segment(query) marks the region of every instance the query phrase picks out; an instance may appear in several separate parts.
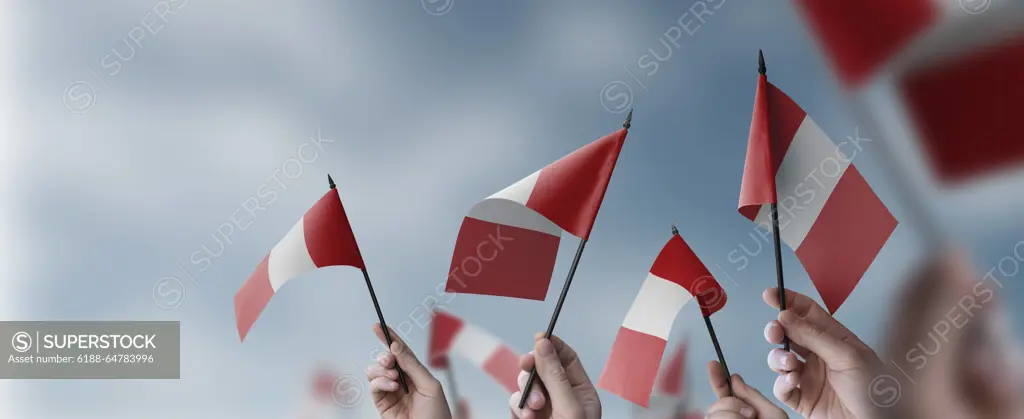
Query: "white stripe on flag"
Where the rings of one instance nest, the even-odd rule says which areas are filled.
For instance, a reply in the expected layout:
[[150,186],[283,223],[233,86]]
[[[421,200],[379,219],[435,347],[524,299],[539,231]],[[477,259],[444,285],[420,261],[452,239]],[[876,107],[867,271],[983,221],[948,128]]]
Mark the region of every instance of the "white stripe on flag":
[[467,215],[472,218],[497,224],[522,228],[540,232],[560,237],[562,229],[546,218],[528,207],[526,205],[539,178],[541,171],[537,171],[529,176],[502,190],[475,205]]
[[[850,161],[810,117],[805,117],[797,131],[783,160],[776,178],[781,239],[794,250],[799,247],[814,224],[839,180],[850,165]],[[769,230],[772,226],[770,205],[763,205],[754,222]]]
[[667,340],[674,322],[679,312],[692,298],[688,291],[678,284],[658,277],[653,274],[649,274],[641,288],[622,325],[624,327],[635,331]]
[[454,352],[467,359],[475,366],[482,369],[485,363],[491,356],[502,344],[495,336],[484,330],[472,324],[465,323],[452,344],[451,352]]
[[513,201],[525,206],[527,203],[538,180],[541,171],[539,170],[510,186],[494,194],[486,199],[503,199]]
[[269,280],[275,293],[289,280],[305,272],[316,269],[315,265],[310,256],[304,238],[304,222],[302,217],[271,251],[268,263],[268,272]]

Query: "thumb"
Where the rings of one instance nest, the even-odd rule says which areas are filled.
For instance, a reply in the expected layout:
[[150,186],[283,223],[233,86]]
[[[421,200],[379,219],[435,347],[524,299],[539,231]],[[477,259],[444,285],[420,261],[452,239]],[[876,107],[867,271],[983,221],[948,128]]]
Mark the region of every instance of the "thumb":
[[731,380],[736,397],[753,407],[759,414],[762,419],[766,417],[776,417],[768,414],[782,412],[780,408],[769,400],[760,392],[746,383],[740,375],[736,374]]
[[785,331],[788,338],[814,353],[820,358],[833,370],[842,370],[855,368],[859,365],[856,348],[852,344],[834,336],[790,311],[786,310],[780,313],[778,318]]
[[[418,387],[427,386],[432,382],[436,382],[436,380],[416,357],[414,353],[397,334],[389,326],[388,330],[392,339],[392,342],[389,348],[390,352],[395,356],[397,363],[402,369],[413,381]],[[387,337],[383,329],[379,323],[374,325],[374,332],[382,343],[386,343]]]
[[571,388],[566,371],[551,341],[547,339],[540,339],[535,342],[535,360],[537,371],[551,399],[552,408],[560,409],[564,407],[575,409],[579,407]]

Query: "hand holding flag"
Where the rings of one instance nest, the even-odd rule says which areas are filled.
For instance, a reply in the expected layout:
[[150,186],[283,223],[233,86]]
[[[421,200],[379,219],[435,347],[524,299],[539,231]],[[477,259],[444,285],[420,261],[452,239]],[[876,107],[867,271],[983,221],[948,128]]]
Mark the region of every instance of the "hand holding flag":
[[[792,248],[803,265],[829,311],[835,313],[852,292],[896,227],[897,222],[846,155],[828,137],[800,107],[782,91],[767,81],[764,73],[759,76],[753,118],[739,203],[739,213],[762,227],[774,229],[776,264],[779,290],[783,290],[780,240]],[[778,195],[772,201],[773,184]],[[780,215],[787,216],[780,224]]]
[[[391,333],[385,322],[368,273],[333,179],[328,175],[330,191],[322,197],[268,254],[234,297],[236,320],[239,337],[243,341],[271,298],[284,283],[295,277],[318,268],[330,266],[351,266],[360,268],[374,306],[380,324],[385,325],[383,335],[388,345],[392,343]],[[408,391],[404,374],[399,367],[398,378],[404,391]]]
[[781,409],[754,388],[746,384],[740,375],[736,374],[730,376],[727,370],[720,363],[712,361],[708,366],[709,378],[713,389],[718,400],[708,408],[707,418],[713,419],[722,418],[732,418],[789,419],[788,415]]
[[[550,419],[554,418],[575,419],[600,419],[602,410],[601,403],[597,392],[574,350],[557,336],[552,336],[549,340],[544,333],[536,333],[534,351],[520,357],[521,372],[518,377],[518,390],[509,400],[509,406],[514,418],[523,419]],[[531,387],[527,386],[529,379],[535,372],[540,378],[540,382]],[[528,400],[527,406],[520,407],[521,400]]]
[[[849,419],[874,417],[875,407],[865,393],[873,377],[877,377],[875,367],[883,365],[872,349],[836,320],[823,308],[806,296],[787,290],[788,309],[780,313],[778,320],[770,322],[765,328],[765,338],[770,343],[779,344],[786,335],[792,340],[794,353],[774,349],[769,353],[768,366],[779,375],[775,381],[774,394],[776,398],[805,417],[823,417]],[[769,288],[763,294],[764,301],[770,306],[776,308],[780,306],[777,289]]]
[[[395,332],[391,331],[393,339],[388,352],[381,355],[377,363],[368,367],[366,371],[374,404],[382,419],[451,419],[451,412],[440,383],[416,357],[412,350]],[[409,391],[401,392],[401,387],[397,381],[399,377],[399,367],[407,372]],[[385,329],[379,324],[374,324],[374,332],[382,343],[387,341]]]

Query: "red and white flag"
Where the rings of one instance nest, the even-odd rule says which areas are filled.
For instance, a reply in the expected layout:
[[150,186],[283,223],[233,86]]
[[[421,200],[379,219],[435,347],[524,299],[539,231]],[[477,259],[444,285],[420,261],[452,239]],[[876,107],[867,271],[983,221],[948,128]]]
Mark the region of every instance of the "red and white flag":
[[496,382],[506,388],[510,394],[518,390],[517,379],[520,371],[519,364],[519,355],[494,335],[487,331],[449,313],[435,309],[432,321],[427,363],[433,368],[449,368],[449,356],[453,354],[464,358],[493,378]]
[[690,405],[691,399],[686,383],[686,364],[687,342],[682,342],[659,373],[648,407],[633,406],[631,417],[635,419],[685,419],[684,413]]
[[551,278],[562,230],[582,239],[588,239],[627,133],[625,127],[585,146],[476,204],[464,219],[458,235],[446,287],[447,292],[502,296],[538,300],[545,300]]
[[364,270],[365,266],[337,190],[332,188],[300,219],[263,260],[234,297],[236,319],[239,338],[243,341],[253,325],[272,297],[287,281],[304,273],[327,266],[353,266]]
[[[765,75],[761,75],[758,82],[754,113],[739,202],[739,213],[766,229],[772,231],[771,207],[764,201],[769,195],[766,185],[773,185],[778,201],[778,215],[781,240],[794,250],[829,311],[834,313],[848,297],[896,227],[897,222],[846,155],[802,109],[782,91],[767,81]],[[768,171],[762,162],[771,162]]]
[[674,235],[660,252],[617,334],[611,353],[599,381],[598,386],[641,406],[648,406],[658,372],[672,326],[680,310],[695,297],[704,316],[710,316],[724,307],[727,299],[725,291],[679,235]]
[[876,85],[888,89],[892,94],[880,96],[885,100],[895,99],[896,105],[870,102],[865,108],[875,119],[886,120],[898,115],[899,127],[880,122],[889,137],[909,136],[915,138],[937,178],[948,184],[1020,166],[1024,161],[1024,141],[1019,141],[1020,124],[1016,112],[1024,88],[1024,27],[1024,2],[1016,0],[902,0],[897,2],[881,0],[836,1],[794,0],[842,82],[850,90],[872,100],[867,93]]

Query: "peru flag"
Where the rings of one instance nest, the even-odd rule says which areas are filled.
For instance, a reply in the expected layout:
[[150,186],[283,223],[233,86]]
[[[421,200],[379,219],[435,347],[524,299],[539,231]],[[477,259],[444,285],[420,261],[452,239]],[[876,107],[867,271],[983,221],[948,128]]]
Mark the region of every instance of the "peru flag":
[[[745,168],[739,203],[739,213],[766,229],[772,231],[771,207],[758,201],[746,199],[745,192],[774,181],[778,195],[778,212],[781,240],[792,248],[803,265],[829,311],[833,314],[848,297],[896,227],[897,222],[847,157],[797,104],[762,76],[759,80],[757,96],[767,100],[755,100],[755,117],[751,130],[751,145],[755,137],[767,139],[772,158],[770,176],[759,166]],[[767,114],[767,124],[760,122],[756,116],[760,113]],[[748,149],[747,162],[751,162],[751,150]],[[850,149],[855,146],[844,142]]]
[[[1024,90],[1024,11],[1024,2],[1012,0],[904,0],[897,2],[882,0],[834,1],[794,0],[847,89],[871,99],[867,92],[880,86],[889,89],[896,98],[895,111],[891,103],[869,103],[866,107],[887,131],[885,135],[897,138],[908,134],[916,139],[939,181],[949,184],[1024,165],[1024,142],[1018,141],[1020,124],[1015,110]],[[887,123],[895,114],[901,121],[896,126]],[[868,86],[870,80],[879,86]]]
[[243,341],[253,325],[272,297],[286,282],[295,277],[318,268],[343,265],[366,269],[336,188],[332,188],[300,219],[263,260],[234,297],[236,319],[239,338]]
[[449,368],[449,355],[454,354],[466,359],[489,375],[511,393],[518,391],[517,380],[519,372],[519,356],[498,338],[489,332],[441,310],[435,310],[431,326],[431,332],[428,350],[428,365],[434,368]]
[[536,300],[545,300],[553,269],[562,230],[582,239],[588,238],[628,131],[623,128],[585,146],[476,204],[464,219],[457,238],[446,287],[446,292],[503,296]]
[[658,372],[672,326],[680,310],[695,297],[704,316],[709,316],[722,309],[727,299],[725,291],[679,235],[674,235],[659,254],[625,319],[617,335],[609,358],[597,385],[640,406],[648,407]]

